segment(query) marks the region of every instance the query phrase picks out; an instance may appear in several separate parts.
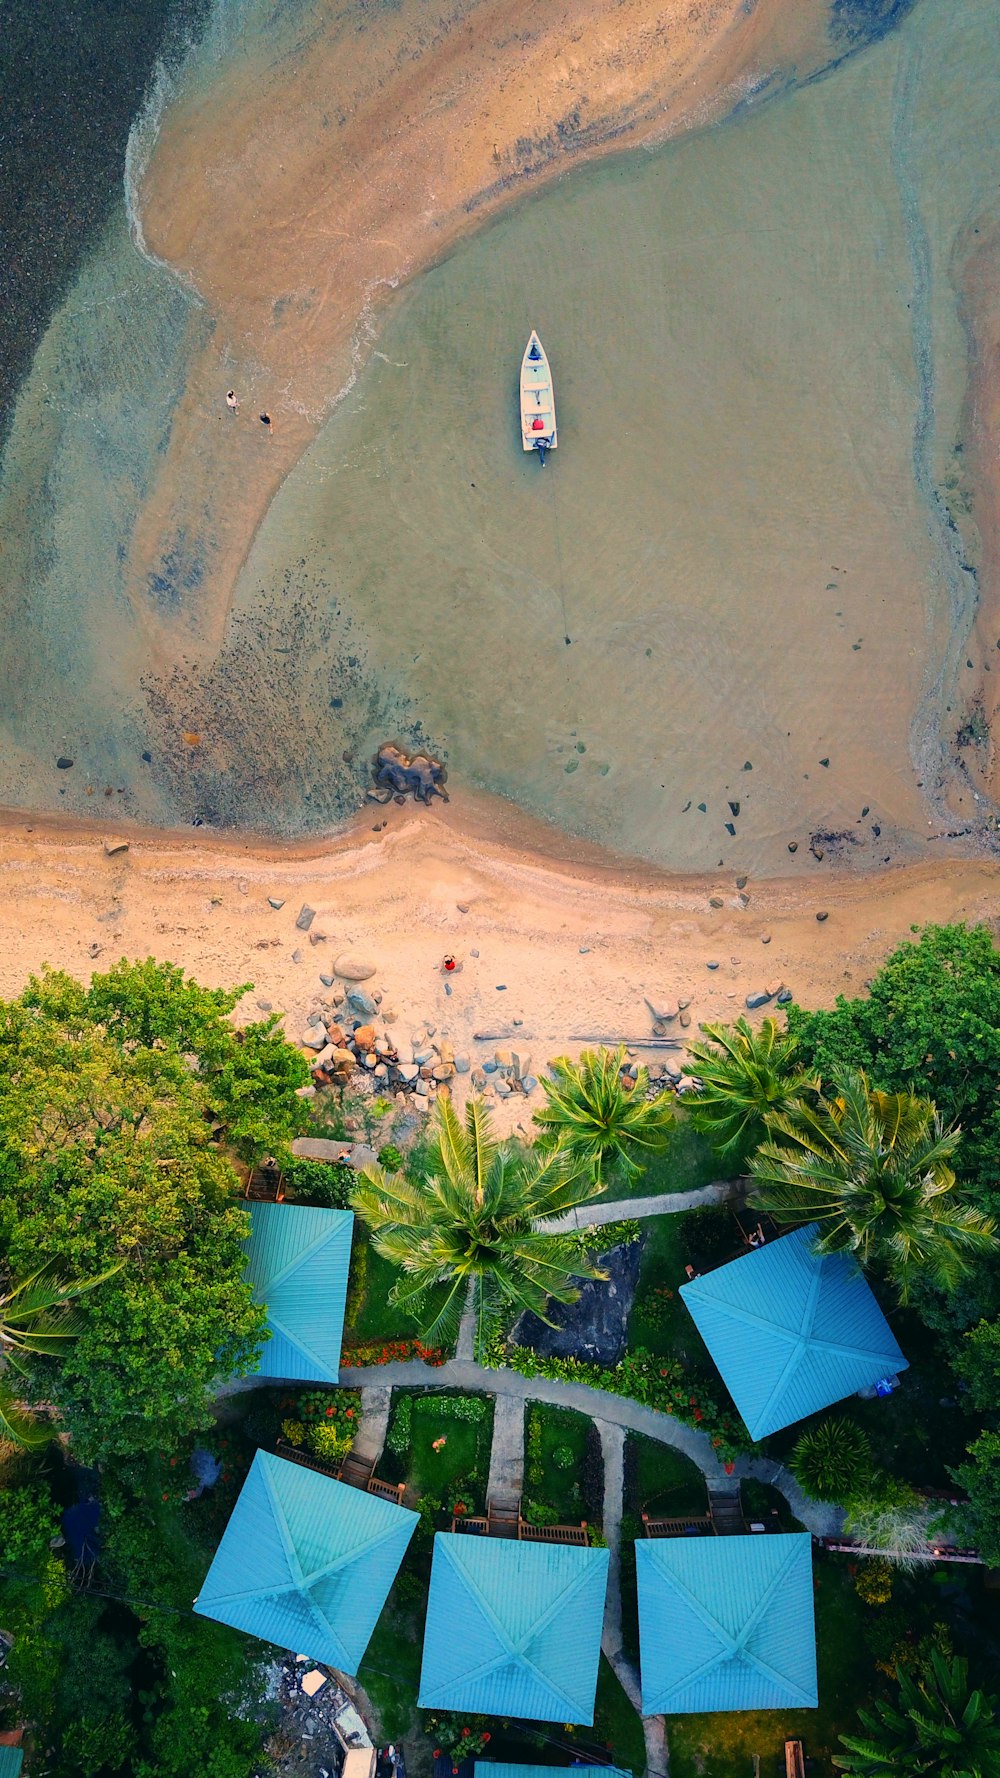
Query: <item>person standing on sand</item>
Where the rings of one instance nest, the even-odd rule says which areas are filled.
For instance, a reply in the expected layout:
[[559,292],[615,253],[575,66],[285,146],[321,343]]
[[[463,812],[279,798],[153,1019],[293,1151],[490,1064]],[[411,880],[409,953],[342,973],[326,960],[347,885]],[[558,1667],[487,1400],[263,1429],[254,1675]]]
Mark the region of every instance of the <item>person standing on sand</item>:
[[231,412],[238,412],[239,406],[239,402],[234,390],[231,389],[226,392],[226,403]]

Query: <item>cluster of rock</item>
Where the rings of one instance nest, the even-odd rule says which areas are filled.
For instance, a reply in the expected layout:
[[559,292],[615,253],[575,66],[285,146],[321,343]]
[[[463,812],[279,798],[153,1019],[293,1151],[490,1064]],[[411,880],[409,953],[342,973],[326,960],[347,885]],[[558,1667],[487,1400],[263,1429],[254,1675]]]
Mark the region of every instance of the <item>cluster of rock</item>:
[[529,1094],[538,1086],[537,1077],[531,1073],[531,1057],[522,1058],[518,1053],[508,1049],[497,1049],[492,1059],[486,1061],[472,1070],[472,1084],[483,1092],[491,1085],[497,1097],[506,1099],[516,1093]]
[[789,1004],[793,998],[792,990],[780,981],[769,983],[762,989],[752,992],[746,996],[745,1005],[750,1010],[756,1010],[774,1001],[777,1005],[782,1006]]
[[470,1072],[470,1056],[458,1053],[443,1035],[434,1040],[434,1028],[413,1031],[408,1040],[387,1028],[396,1022],[396,1014],[379,1008],[381,997],[354,988],[332,995],[336,1008],[322,1008],[310,1014],[300,1042],[315,1053],[311,1063],[313,1086],[302,1091],[310,1097],[317,1087],[348,1084],[359,1068],[379,1091],[393,1094],[400,1104],[411,1094],[427,1102],[450,1095],[449,1083],[458,1074]]

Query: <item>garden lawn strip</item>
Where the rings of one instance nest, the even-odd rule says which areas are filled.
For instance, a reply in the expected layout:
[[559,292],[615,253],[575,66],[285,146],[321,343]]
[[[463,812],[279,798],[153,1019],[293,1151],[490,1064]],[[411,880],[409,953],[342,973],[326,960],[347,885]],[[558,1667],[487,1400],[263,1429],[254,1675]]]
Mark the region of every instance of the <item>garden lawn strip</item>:
[[635,1432],[628,1434],[625,1469],[625,1502],[627,1510],[633,1515],[665,1518],[702,1517],[708,1510],[708,1496],[704,1477],[696,1465],[679,1451]]
[[399,1743],[416,1729],[416,1702],[418,1693],[426,1600],[426,1578],[408,1556],[382,1610],[358,1673],[358,1680],[367,1692],[379,1715],[382,1740]]
[[718,1180],[720,1171],[719,1159],[709,1143],[682,1114],[662,1150],[645,1153],[640,1174],[616,1173],[599,1201],[603,1204],[617,1200],[696,1190]]
[[554,1510],[559,1523],[576,1524],[587,1517],[582,1483],[592,1421],[572,1410],[537,1402],[529,1404],[526,1417],[524,1495],[526,1500],[544,1505]]
[[602,1653],[599,1665],[593,1737],[607,1745],[615,1765],[631,1772],[638,1778],[645,1768],[646,1760],[642,1721],[627,1696],[609,1662]]

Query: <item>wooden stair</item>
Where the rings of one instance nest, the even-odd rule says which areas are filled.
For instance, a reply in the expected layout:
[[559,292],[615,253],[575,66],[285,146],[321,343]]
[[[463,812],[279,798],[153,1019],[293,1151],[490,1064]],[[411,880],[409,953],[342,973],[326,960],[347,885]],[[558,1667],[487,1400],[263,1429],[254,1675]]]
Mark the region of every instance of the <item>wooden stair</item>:
[[709,1506],[712,1525],[717,1535],[741,1535],[745,1533],[746,1528],[739,1483],[722,1488],[709,1488]]
[[359,1456],[352,1450],[343,1461],[340,1473],[340,1480],[346,1485],[366,1490],[373,1474],[375,1465],[374,1460]]
[[487,1516],[490,1536],[518,1540],[521,1521],[521,1497],[516,1495],[493,1496],[487,1503]]

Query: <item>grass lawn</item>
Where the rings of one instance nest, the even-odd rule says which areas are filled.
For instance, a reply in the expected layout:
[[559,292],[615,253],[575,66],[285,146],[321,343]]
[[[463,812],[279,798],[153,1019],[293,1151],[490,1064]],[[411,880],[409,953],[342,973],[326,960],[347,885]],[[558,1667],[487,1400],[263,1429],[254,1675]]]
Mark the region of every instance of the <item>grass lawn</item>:
[[682,1116],[663,1150],[650,1156],[641,1174],[629,1180],[613,1180],[600,1201],[615,1201],[620,1199],[694,1190],[724,1176],[725,1170],[707,1141]]
[[422,1579],[419,1588],[414,1582],[413,1557],[408,1555],[405,1565],[386,1601],[358,1673],[358,1680],[370,1697],[379,1715],[384,1740],[398,1742],[417,1729],[415,1723],[426,1606],[426,1581]]
[[[602,1655],[600,1660],[593,1732],[593,1737],[608,1746],[616,1765],[634,1773],[637,1778],[644,1772],[646,1760],[644,1737],[641,1720],[631,1704],[607,1659]],[[587,1736],[592,1731],[582,1730],[580,1736]]]
[[707,1491],[702,1473],[693,1462],[679,1451],[639,1434],[629,1433],[626,1466],[627,1488],[625,1508],[640,1515],[645,1511],[651,1516],[667,1517],[702,1516],[707,1510]]
[[585,1518],[589,1520],[598,1503],[585,1501],[583,1482],[589,1437],[593,1429],[591,1421],[582,1414],[542,1403],[529,1403],[526,1416],[524,1497],[557,1509],[561,1523],[578,1523]]
[[356,1219],[352,1246],[351,1275],[344,1338],[347,1345],[376,1340],[413,1339],[420,1336],[422,1328],[434,1314],[436,1292],[429,1293],[427,1307],[420,1322],[388,1301],[390,1292],[400,1274],[398,1268],[376,1252],[364,1224]]
[[[388,1480],[406,1480],[417,1498],[440,1501],[448,1516],[456,1500],[463,1500],[471,1514],[484,1510],[492,1438],[493,1400],[490,1396],[463,1397],[444,1391],[413,1392],[396,1390],[393,1396],[393,1416],[378,1474]],[[400,1416],[410,1419],[407,1439],[403,1451],[393,1451],[392,1444],[398,1441]],[[448,1408],[449,1403],[475,1404],[476,1418],[465,1418]],[[438,1451],[432,1447],[441,1437],[445,1442]]]
[[643,1348],[654,1354],[675,1357],[691,1367],[715,1375],[714,1367],[699,1333],[679,1294],[679,1288],[685,1281],[686,1250],[682,1243],[683,1215],[664,1215],[644,1223],[645,1237],[638,1283],[629,1322],[629,1348]]

